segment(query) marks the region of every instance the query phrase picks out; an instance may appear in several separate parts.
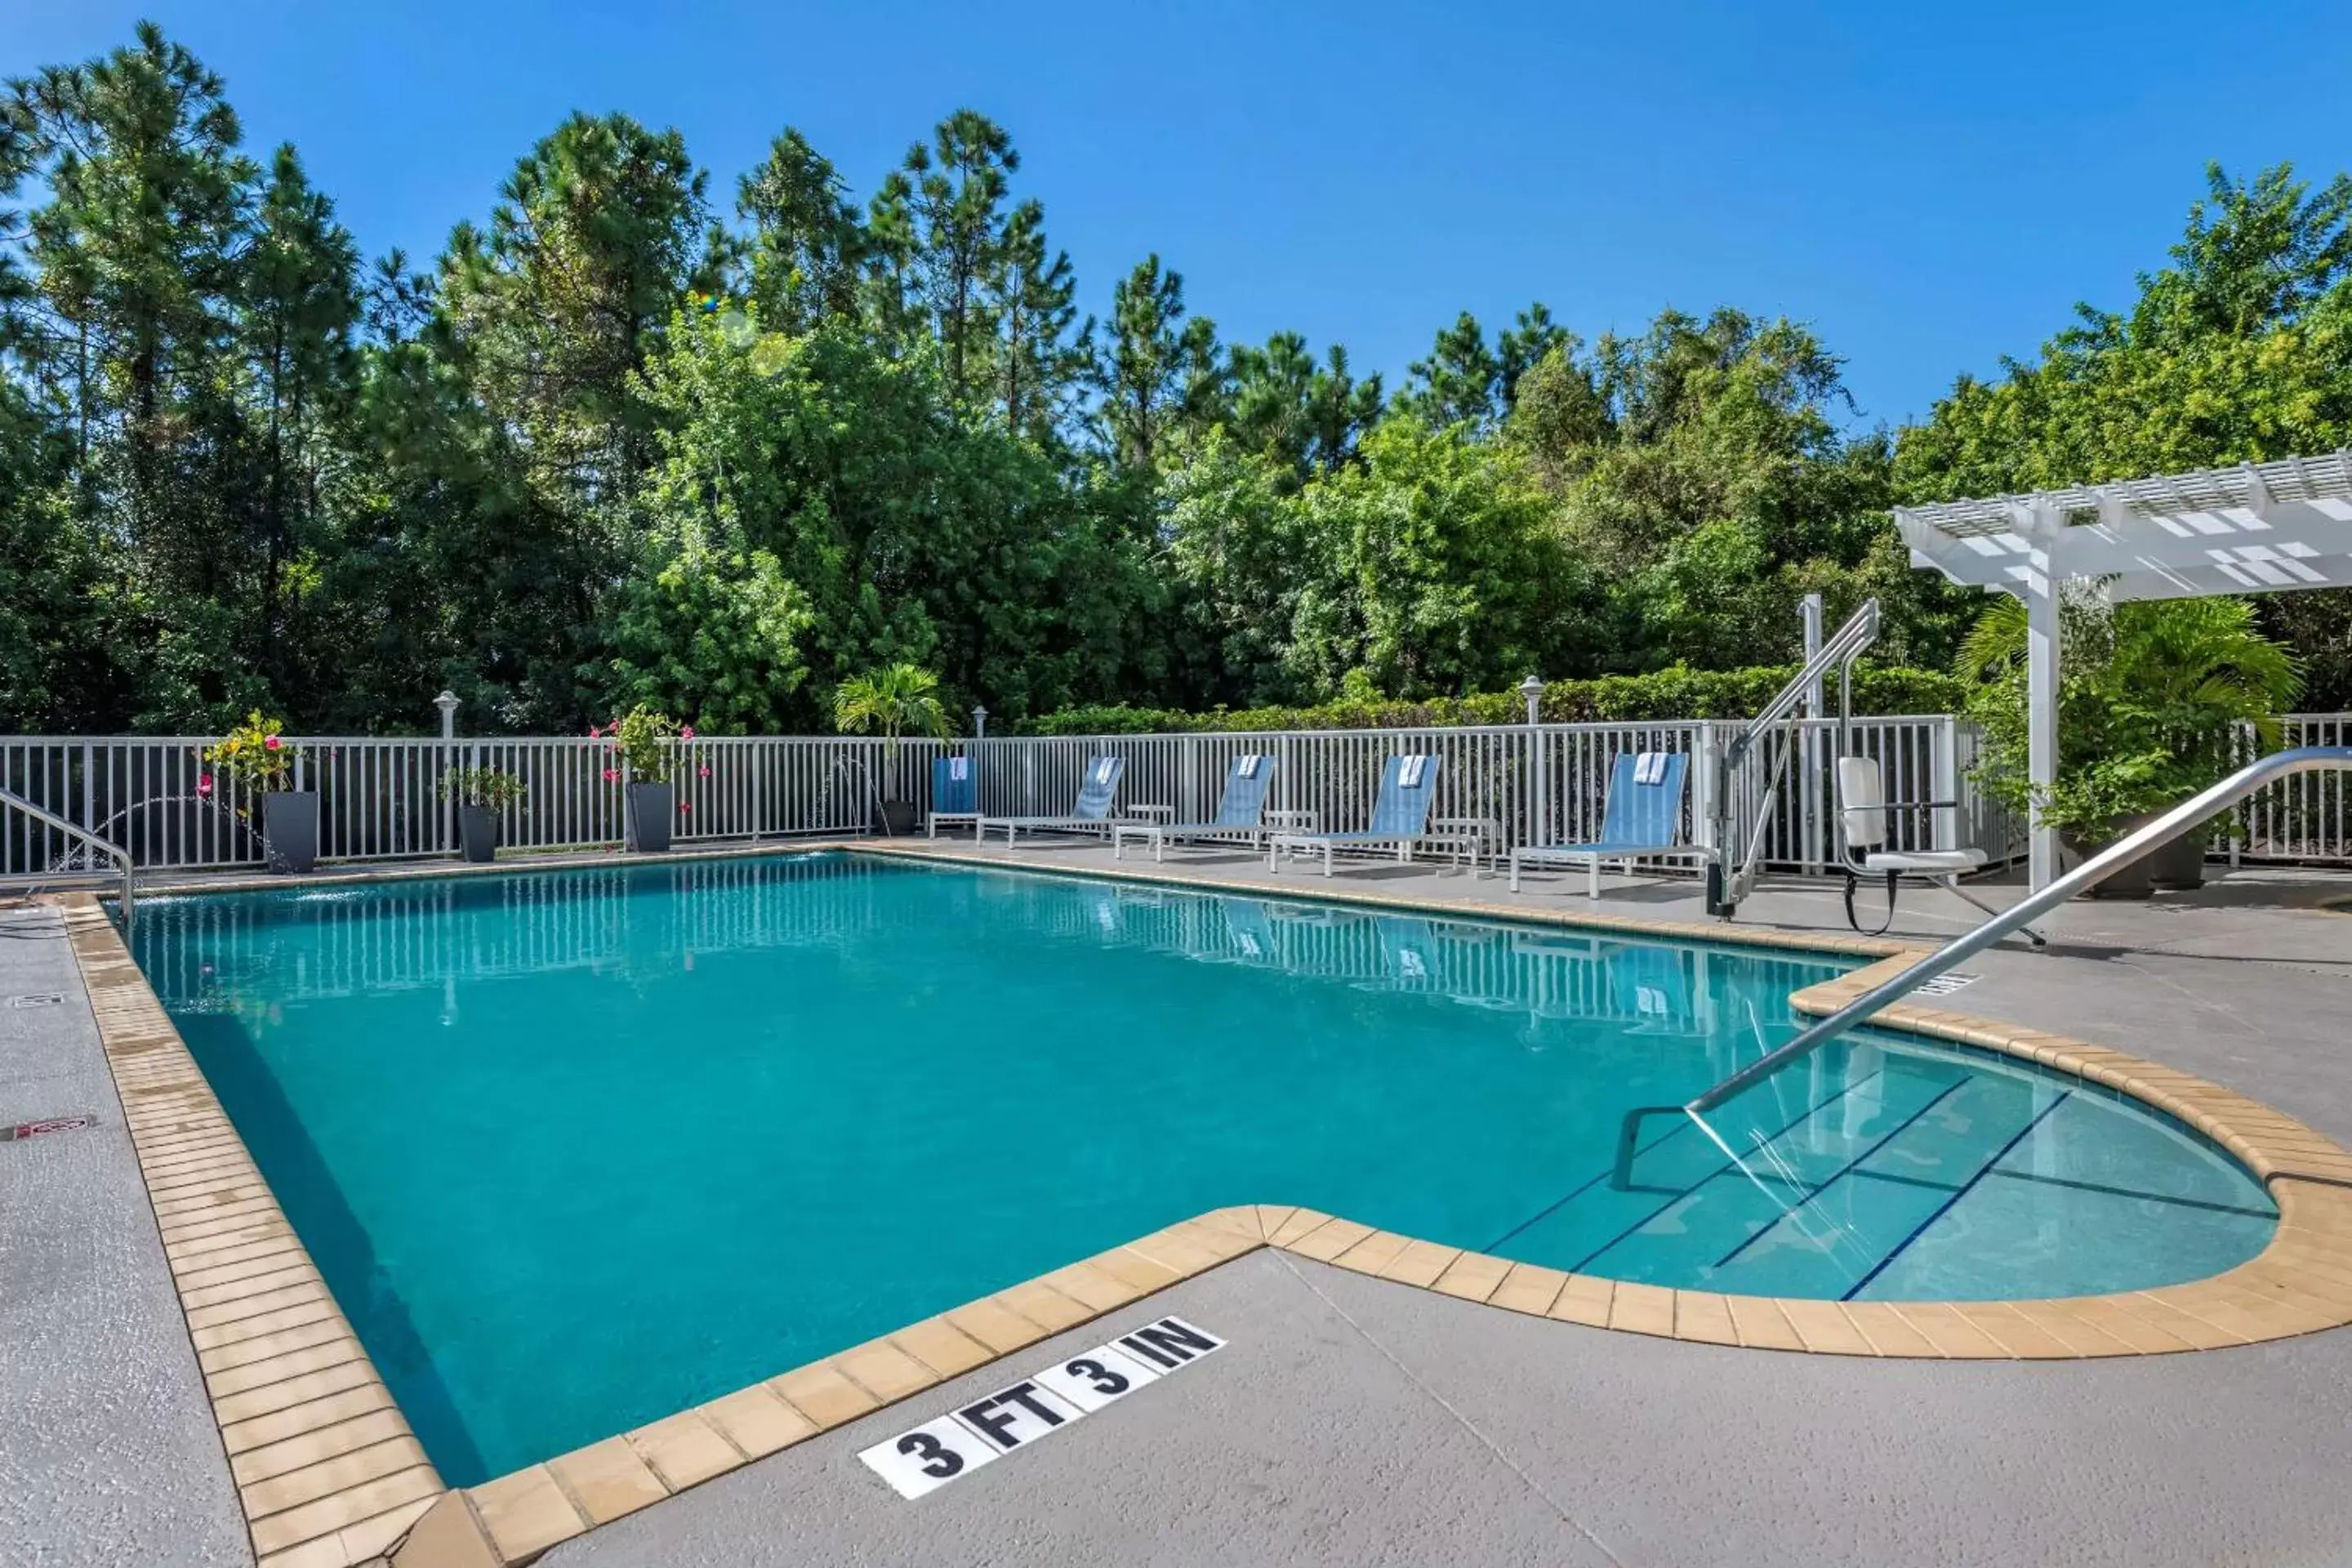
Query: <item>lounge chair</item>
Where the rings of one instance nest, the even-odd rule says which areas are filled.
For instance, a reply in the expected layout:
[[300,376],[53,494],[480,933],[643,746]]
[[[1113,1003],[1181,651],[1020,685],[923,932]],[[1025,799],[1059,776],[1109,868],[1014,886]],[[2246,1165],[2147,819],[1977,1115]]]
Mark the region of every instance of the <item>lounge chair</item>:
[[1263,830],[1262,818],[1267,786],[1275,768],[1276,758],[1268,754],[1246,754],[1235,758],[1226,775],[1217,811],[1209,822],[1182,824],[1149,822],[1119,824],[1111,828],[1115,858],[1123,858],[1123,844],[1130,837],[1149,840],[1156,862],[1164,859],[1164,846],[1171,841],[1245,838],[1254,848]]
[[1012,847],[1019,831],[1084,831],[1108,826],[1110,809],[1123,772],[1124,759],[1113,756],[1097,756],[1088,760],[1083,783],[1071,812],[1065,816],[977,816],[975,839],[983,843],[988,831],[1003,828],[1008,848]]
[[1415,845],[1425,836],[1442,759],[1433,755],[1392,755],[1385,762],[1369,827],[1361,831],[1276,833],[1269,843],[1269,871],[1278,873],[1285,852],[1321,850],[1323,875],[1331,876],[1333,849],[1395,846],[1399,861],[1408,860]]
[[[1882,935],[1893,923],[1899,885],[1907,878],[1946,889],[1989,916],[2001,912],[1962,887],[1960,877],[1987,864],[1987,854],[1976,848],[1899,850],[1887,847],[1896,837],[1895,825],[1900,815],[1958,809],[1958,801],[1887,802],[1879,763],[1868,757],[1843,756],[1837,763],[1845,912],[1851,928],[1865,935]],[[1862,928],[1854,904],[1861,876],[1885,876],[1887,897],[1886,917],[1877,929]],[[2023,931],[2034,947],[2046,946],[2046,938],[2029,926]]]
[[937,758],[932,763],[931,809],[927,815],[927,836],[936,838],[940,823],[977,823],[980,819],[977,802],[977,762],[968,756]]
[[1598,899],[1602,861],[1623,861],[1629,875],[1636,860],[1675,859],[1706,863],[1716,858],[1713,848],[1678,842],[1689,758],[1681,752],[1623,752],[1614,762],[1599,837],[1590,843],[1522,847],[1510,851],[1509,888],[1517,892],[1523,868],[1550,864],[1582,864],[1587,871],[1589,898]]

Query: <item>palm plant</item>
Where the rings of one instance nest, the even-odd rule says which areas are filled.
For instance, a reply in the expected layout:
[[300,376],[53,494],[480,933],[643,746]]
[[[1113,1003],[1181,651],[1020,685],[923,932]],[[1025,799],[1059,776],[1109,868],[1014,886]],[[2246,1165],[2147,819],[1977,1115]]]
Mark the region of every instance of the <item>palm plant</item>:
[[938,676],[911,663],[900,662],[843,681],[834,694],[834,715],[837,729],[845,733],[879,732],[885,741],[884,762],[886,773],[895,765],[901,735],[911,733],[943,739],[950,732],[946,711],[938,696]]
[[2095,587],[2068,595],[2061,604],[2060,772],[2052,788],[2038,793],[2029,784],[2025,661],[2029,637],[2027,606],[2006,596],[1987,608],[1963,642],[1959,673],[1978,682],[1967,709],[1985,735],[1973,776],[1981,788],[2013,810],[2030,810],[2044,824],[2099,838],[2120,819],[2166,806],[2222,777],[2239,758],[2240,736],[2250,731],[2261,750],[2280,743],[2280,716],[2299,692],[2302,674],[2294,657],[2260,633],[2250,604],[2221,597],[2109,605]]

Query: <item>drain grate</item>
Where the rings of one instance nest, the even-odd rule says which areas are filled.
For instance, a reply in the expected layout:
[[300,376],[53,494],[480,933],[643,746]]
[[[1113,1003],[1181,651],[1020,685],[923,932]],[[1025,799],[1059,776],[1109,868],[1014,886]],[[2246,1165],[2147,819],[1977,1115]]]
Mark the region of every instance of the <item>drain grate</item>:
[[1932,978],[1916,987],[1916,994],[1944,995],[1958,990],[1980,978],[1978,974],[1953,971]]
[[7,997],[7,1005],[13,1008],[33,1008],[60,1005],[64,999],[62,993],[48,993],[18,994]]
[[96,1119],[88,1113],[31,1121],[10,1125],[0,1125],[0,1142],[22,1142],[35,1137],[85,1129],[94,1124]]

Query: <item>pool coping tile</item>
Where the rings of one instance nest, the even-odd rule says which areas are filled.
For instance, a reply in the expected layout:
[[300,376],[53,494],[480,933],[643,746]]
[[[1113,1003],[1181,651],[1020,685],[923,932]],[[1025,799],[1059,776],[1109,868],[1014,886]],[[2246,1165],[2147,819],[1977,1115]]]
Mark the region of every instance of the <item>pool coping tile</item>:
[[87,994],[221,1439],[260,1568],[350,1568],[383,1554],[446,1489],[260,1172],[95,894],[53,895]]
[[[350,1568],[381,1559],[398,1568],[519,1568],[554,1545],[1265,1247],[1479,1305],[1594,1329],[1759,1352],[1966,1361],[2075,1360],[2227,1349],[2352,1324],[2352,1152],[2272,1108],[2208,1081],[2074,1037],[1916,1004],[1886,1007],[1874,1026],[2028,1061],[2146,1103],[2224,1147],[2273,1193],[2281,1218],[2263,1253],[2210,1279],[2115,1295],[2015,1301],[1934,1302],[1739,1297],[1612,1280],[1460,1249],[1307,1208],[1261,1203],[1213,1210],[646,1426],[462,1490],[444,1488],[94,894],[58,896],[117,1084],[264,1568]],[[1747,947],[1866,957],[1875,961],[1793,994],[1796,1010],[1823,1016],[1885,981],[1927,950],[1919,944],[1401,895],[1318,882],[1298,888],[1133,868],[1013,867],[1040,875],[1164,884]],[[850,852],[1007,869],[1005,861],[945,848],[857,841]],[[286,887],[299,879],[254,878],[202,891]],[[324,1494],[290,1506],[310,1468]],[[770,846],[706,851],[707,857],[779,852]]]

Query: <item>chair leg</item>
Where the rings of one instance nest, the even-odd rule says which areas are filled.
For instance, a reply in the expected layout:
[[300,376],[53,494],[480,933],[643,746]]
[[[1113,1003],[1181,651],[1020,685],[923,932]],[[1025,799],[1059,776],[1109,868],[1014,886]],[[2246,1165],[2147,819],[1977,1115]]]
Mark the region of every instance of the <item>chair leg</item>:
[[1516,895],[1520,889],[1521,865],[1515,853],[1509,863],[1509,873],[1508,890]]
[[1597,855],[1586,857],[1588,868],[1588,899],[1597,900],[1600,896],[1601,858]]
[[[2003,912],[1976,897],[1962,886],[1955,876],[1945,883],[1948,889],[1966,902],[1990,916]],[[2047,940],[2037,929],[2028,926],[2021,929],[2036,949],[2047,947]]]

